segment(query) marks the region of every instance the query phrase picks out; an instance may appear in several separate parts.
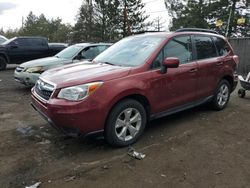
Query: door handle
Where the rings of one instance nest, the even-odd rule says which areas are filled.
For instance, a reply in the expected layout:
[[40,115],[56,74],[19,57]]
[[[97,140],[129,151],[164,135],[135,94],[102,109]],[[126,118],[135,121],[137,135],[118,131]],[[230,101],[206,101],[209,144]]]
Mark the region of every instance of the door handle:
[[216,65],[218,66],[223,65],[224,62],[217,62]]
[[193,68],[188,71],[191,73],[193,73],[198,71],[198,69],[197,68]]

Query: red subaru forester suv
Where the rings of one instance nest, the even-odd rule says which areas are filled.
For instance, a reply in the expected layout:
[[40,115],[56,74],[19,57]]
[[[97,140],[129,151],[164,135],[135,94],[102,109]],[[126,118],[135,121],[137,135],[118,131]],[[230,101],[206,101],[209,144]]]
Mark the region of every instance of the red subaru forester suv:
[[86,135],[103,132],[106,140],[110,144],[116,146],[125,146],[136,142],[143,132],[148,121],[157,118],[174,113],[208,102],[217,110],[221,110],[227,106],[231,92],[235,89],[237,82],[236,68],[238,63],[238,57],[234,53],[230,45],[224,37],[210,30],[196,29],[181,29],[172,33],[151,33],[131,36],[123,39],[115,44],[98,56],[90,63],[80,63],[49,70],[43,74],[32,89],[32,106],[52,125],[58,129],[70,135]]

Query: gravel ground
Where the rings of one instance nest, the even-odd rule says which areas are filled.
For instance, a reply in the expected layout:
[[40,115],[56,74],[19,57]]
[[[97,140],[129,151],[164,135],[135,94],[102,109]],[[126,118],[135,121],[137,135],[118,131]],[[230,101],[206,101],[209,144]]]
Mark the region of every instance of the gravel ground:
[[133,147],[138,151],[147,155],[143,160],[136,160],[127,155],[128,148],[112,148],[101,139],[96,138],[88,139],[72,139],[60,134],[48,125],[30,106],[30,89],[16,83],[13,79],[14,66],[11,66],[8,70],[0,72],[0,187],[5,188],[25,187],[41,181],[40,188],[108,187],[126,188],[131,187],[144,187],[208,188],[239,188],[250,187],[250,101],[250,92],[245,99],[238,98],[235,91],[231,96],[229,104],[225,110],[217,112],[212,110],[206,105],[153,121],[149,125],[141,139]]

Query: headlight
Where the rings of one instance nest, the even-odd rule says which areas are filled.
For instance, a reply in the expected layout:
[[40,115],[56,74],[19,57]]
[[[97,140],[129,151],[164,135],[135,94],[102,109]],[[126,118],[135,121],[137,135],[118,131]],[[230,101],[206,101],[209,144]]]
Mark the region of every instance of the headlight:
[[32,73],[41,73],[45,71],[44,68],[45,67],[40,66],[36,66],[38,67],[31,67],[26,69],[25,72]]
[[90,95],[96,91],[103,83],[104,82],[92,82],[94,83],[90,83],[82,85],[75,86],[62,89],[60,91],[58,95],[58,98],[65,99],[72,101],[77,101],[82,100]]

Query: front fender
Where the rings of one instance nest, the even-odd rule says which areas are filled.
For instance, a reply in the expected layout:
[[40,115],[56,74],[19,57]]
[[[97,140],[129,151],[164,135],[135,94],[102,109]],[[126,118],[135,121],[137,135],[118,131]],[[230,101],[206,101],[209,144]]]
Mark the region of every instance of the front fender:
[[113,107],[113,106],[123,99],[130,96],[135,95],[144,96],[142,97],[146,98],[150,106],[150,101],[146,92],[144,92],[148,90],[148,85],[142,81],[128,79],[121,81],[123,80],[117,82],[117,80],[111,81],[108,83],[106,87],[114,88],[113,89],[113,90],[107,93],[105,98],[109,98],[110,99],[107,103],[108,108],[107,110],[108,114]]

